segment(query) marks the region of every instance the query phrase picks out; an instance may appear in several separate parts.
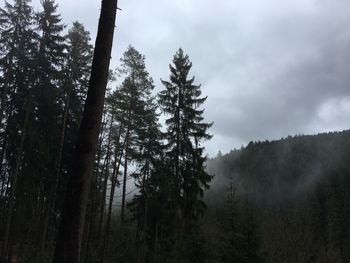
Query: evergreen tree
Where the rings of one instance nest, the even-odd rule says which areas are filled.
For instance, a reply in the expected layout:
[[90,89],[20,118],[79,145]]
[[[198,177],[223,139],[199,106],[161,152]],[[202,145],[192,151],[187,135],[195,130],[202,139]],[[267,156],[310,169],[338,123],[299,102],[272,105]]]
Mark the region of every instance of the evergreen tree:
[[180,48],[174,56],[172,65],[170,65],[170,81],[161,81],[166,88],[159,93],[159,103],[162,110],[168,118],[166,120],[167,130],[165,134],[167,150],[167,155],[171,166],[169,172],[169,176],[173,186],[173,198],[175,202],[177,236],[174,247],[175,252],[181,244],[182,240],[187,240],[182,235],[192,235],[191,230],[195,228],[193,224],[196,224],[198,219],[204,211],[205,207],[204,203],[201,198],[208,187],[212,176],[206,173],[204,163],[206,159],[203,155],[204,148],[201,144],[204,140],[212,138],[207,132],[212,124],[203,122],[203,114],[204,110],[199,108],[205,101],[207,97],[201,97],[200,85],[194,85],[194,77],[188,79],[188,75],[192,65],[188,56],[184,54],[183,50]]
[[[109,113],[116,118],[116,128],[115,153],[112,176],[111,178],[112,186],[110,196],[106,228],[105,229],[105,239],[103,247],[103,255],[108,249],[108,243],[111,209],[116,181],[116,177],[121,167],[123,167],[121,205],[121,216],[122,232],[126,234],[124,225],[126,210],[126,183],[129,178],[133,177],[136,181],[136,187],[139,188],[140,192],[145,193],[146,182],[152,167],[152,159],[159,155],[159,148],[155,149],[160,144],[158,121],[154,99],[151,95],[154,86],[153,81],[146,70],[145,61],[145,57],[141,54],[133,47],[129,46],[125,52],[121,60],[121,66],[119,69],[120,76],[125,78],[122,83],[107,99],[108,103]],[[145,229],[139,226],[144,221],[144,217],[135,219],[139,223],[137,229],[137,242],[140,244]],[[142,211],[144,216],[144,202],[137,202],[130,206],[143,206]],[[129,167],[132,162],[135,171],[130,171]],[[127,236],[125,234],[122,241],[124,245]]]
[[125,77],[124,80],[120,88],[115,92],[113,100],[116,119],[124,129],[124,138],[125,142],[124,157],[124,167],[121,212],[122,223],[125,217],[125,209],[126,201],[125,197],[126,191],[126,184],[128,173],[128,163],[132,160],[136,161],[142,159],[142,149],[145,142],[142,133],[145,133],[152,123],[148,123],[155,120],[150,120],[148,116],[153,112],[149,105],[151,97],[151,92],[154,87],[153,81],[146,70],[145,63],[145,57],[130,45],[121,59],[120,74]]
[[[42,0],[42,6],[43,10],[37,14],[37,27],[40,33],[39,51],[37,56],[36,83],[36,109],[38,136],[45,146],[46,150],[39,150],[40,154],[46,156],[38,156],[47,167],[52,167],[52,164],[46,165],[54,159],[51,155],[57,151],[58,134],[59,128],[58,121],[52,121],[57,117],[62,105],[60,98],[60,87],[63,76],[63,69],[65,58],[65,48],[66,50],[65,38],[62,34],[65,26],[62,24],[60,16],[57,12],[57,6],[53,0]],[[51,141],[48,141],[47,134],[51,135]],[[50,160],[44,161],[49,158]]]
[[92,46],[90,43],[90,33],[86,31],[83,25],[76,21],[68,32],[67,36],[66,36],[68,44],[67,49],[67,60],[64,72],[64,87],[66,96],[70,95],[69,101],[71,105],[70,110],[72,121],[79,125],[83,108],[83,103],[86,97],[89,77],[89,75],[91,68],[92,54]]
[[59,101],[60,107],[58,111],[58,128],[60,132],[56,157],[55,158],[54,175],[51,186],[52,195],[49,201],[49,208],[52,219],[51,220],[52,225],[49,240],[52,240],[57,226],[56,216],[63,201],[60,193],[64,192],[69,168],[70,167],[78,130],[80,123],[84,99],[85,101],[88,85],[88,80],[91,68],[92,54],[92,46],[90,43],[90,36],[89,32],[85,30],[84,26],[78,22],[74,22],[72,28],[70,28],[66,37],[67,42],[66,49],[67,51],[65,57],[64,66],[62,72],[62,78],[59,82]]
[[[66,59],[64,65],[59,95],[60,103],[59,117],[60,121],[58,124],[60,132],[59,145],[55,166],[56,180],[58,182],[60,173],[62,170],[63,175],[68,173],[68,170],[71,164],[72,156],[83,109],[83,104],[86,97],[88,86],[88,82],[91,66],[93,51],[90,42],[90,33],[86,31],[83,25],[78,22],[74,22],[72,27],[70,28],[66,37],[67,43],[67,48]],[[61,181],[59,185],[63,185]]]
[[242,253],[242,257],[241,262],[246,263],[260,263],[264,261],[263,256],[261,250],[261,243],[259,230],[259,226],[257,221],[257,217],[254,206],[251,204],[248,196],[246,196],[246,199],[241,205],[240,213],[241,215],[240,233],[241,239],[239,243],[240,247],[240,252]]
[[0,217],[0,231],[4,237],[2,253],[4,258],[11,249],[9,242],[9,235],[15,236],[12,240],[17,241],[17,236],[20,231],[14,224],[14,217],[15,207],[19,205],[20,201],[17,194],[21,192],[18,188],[20,173],[23,168],[23,164],[28,164],[23,160],[23,156],[27,156],[24,151],[30,150],[30,145],[26,145],[24,141],[28,139],[29,125],[32,114],[32,96],[34,79],[33,74],[34,57],[36,53],[37,41],[37,36],[33,28],[33,11],[29,4],[30,0],[15,0],[12,5],[6,1],[4,8],[0,8],[0,44],[1,48],[0,55],[0,83],[1,89],[0,122],[0,178],[2,181],[2,189],[6,184],[5,200],[3,208],[6,208],[6,213],[1,213],[6,217]]
[[140,140],[142,144],[139,149],[140,153],[140,157],[137,164],[138,172],[133,174],[136,186],[139,190],[139,193],[135,195],[129,206],[133,215],[133,219],[136,223],[136,248],[138,261],[152,262],[154,258],[155,241],[156,237],[155,228],[158,223],[158,220],[163,217],[162,212],[159,208],[161,204],[158,198],[159,194],[159,183],[158,178],[161,174],[164,167],[163,159],[164,161],[164,147],[162,143],[162,134],[159,128],[158,119],[156,112],[156,108],[151,99],[149,107],[150,106],[148,114],[144,117],[144,128],[141,133]]
[[242,253],[241,249],[242,237],[239,231],[240,227],[241,220],[239,212],[239,200],[236,195],[236,191],[233,186],[233,183],[231,182],[227,190],[225,213],[222,224],[223,232],[221,238],[220,254],[220,258],[221,262],[242,262]]
[[40,35],[39,42],[39,49],[36,57],[35,84],[34,96],[35,120],[33,124],[33,131],[32,144],[36,145],[29,161],[33,165],[29,167],[27,172],[31,181],[37,180],[38,182],[35,187],[31,187],[29,192],[27,189],[27,197],[30,196],[34,199],[38,200],[39,205],[34,215],[35,218],[32,224],[40,225],[42,230],[38,235],[34,244],[39,250],[41,254],[45,252],[45,246],[47,238],[47,233],[49,225],[49,216],[53,214],[51,202],[52,203],[55,197],[54,193],[55,189],[56,181],[55,165],[59,148],[60,134],[59,118],[58,118],[62,104],[60,99],[61,87],[61,83],[63,76],[63,69],[65,58],[66,43],[63,34],[64,25],[62,24],[60,14],[57,13],[57,6],[53,0],[44,0],[41,2],[42,10],[36,16],[36,26]]
[[222,223],[222,229],[220,249],[220,262],[254,263],[259,263],[263,262],[263,256],[261,250],[261,243],[259,230],[259,226],[257,222],[257,216],[252,205],[249,201],[247,196],[243,201],[238,198],[232,182],[231,181],[227,192],[225,211]]

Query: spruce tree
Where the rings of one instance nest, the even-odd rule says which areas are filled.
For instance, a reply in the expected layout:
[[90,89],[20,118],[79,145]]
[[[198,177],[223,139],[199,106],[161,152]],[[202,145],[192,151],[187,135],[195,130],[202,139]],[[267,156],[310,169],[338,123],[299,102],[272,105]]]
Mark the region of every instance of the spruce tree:
[[55,158],[55,162],[51,187],[52,194],[49,200],[49,208],[52,219],[51,220],[52,225],[49,240],[53,239],[57,224],[56,216],[63,201],[63,196],[59,194],[63,192],[65,186],[67,181],[68,169],[71,164],[72,156],[83,109],[83,103],[86,97],[89,74],[91,69],[92,53],[92,46],[90,43],[90,36],[89,32],[85,30],[84,26],[78,22],[74,22],[72,27],[70,28],[66,37],[66,52],[64,64],[62,72],[62,78],[59,82],[59,103],[60,107],[58,111],[58,128],[60,132],[59,136],[57,152]]
[[205,208],[205,204],[201,199],[212,177],[205,170],[204,163],[206,159],[203,155],[204,148],[202,144],[203,141],[211,138],[207,131],[211,127],[212,123],[205,123],[203,116],[204,110],[200,107],[205,101],[207,97],[201,97],[201,92],[200,85],[194,85],[194,77],[189,78],[189,72],[192,66],[188,56],[184,54],[183,50],[180,48],[176,53],[170,66],[170,81],[166,81],[162,80],[165,89],[159,93],[159,103],[167,118],[166,123],[167,129],[165,133],[167,152],[167,156],[171,165],[169,173],[173,188],[173,199],[175,203],[176,214],[175,223],[177,234],[174,247],[175,253],[180,250],[187,250],[180,248],[183,241],[188,237],[197,235],[192,230],[196,230],[196,225]]
[[83,103],[86,97],[90,70],[91,70],[92,54],[93,56],[92,49],[93,47],[90,43],[90,33],[86,31],[83,25],[76,21],[69,30],[67,36],[67,60],[64,72],[64,84],[65,94],[70,96],[69,100],[71,105],[70,109],[71,117],[75,123],[79,124],[83,107]]
[[28,138],[30,120],[32,119],[32,98],[34,78],[33,79],[34,59],[37,47],[37,36],[33,28],[33,11],[29,4],[30,0],[15,0],[12,5],[6,1],[4,8],[0,8],[0,44],[1,48],[0,55],[0,83],[1,89],[0,122],[0,178],[7,187],[5,195],[6,216],[0,218],[0,232],[3,233],[4,240],[3,244],[2,255],[5,258],[11,250],[11,245],[9,241],[10,230],[15,243],[18,239],[16,237],[20,231],[14,224],[14,219],[15,207],[20,204],[18,185],[20,174],[24,164],[28,164],[22,159],[26,156],[25,152],[30,150],[30,145],[24,144]]
[[[55,4],[54,0],[42,0],[42,6],[43,10],[37,14],[37,28],[40,33],[39,51],[37,56],[36,95],[36,100],[38,136],[43,137],[50,133],[53,142],[45,141],[48,139],[40,138],[48,145],[50,153],[53,153],[58,149],[50,148],[57,145],[58,133],[59,129],[57,121],[53,121],[53,117],[57,117],[62,104],[60,100],[60,85],[63,78],[63,69],[65,58],[65,51],[66,47],[65,38],[63,35],[63,30],[65,26],[62,24],[60,15],[57,12],[57,4]],[[49,156],[42,156],[41,162],[49,157]],[[41,152],[47,155],[47,152],[43,151]]]
[[37,63],[35,78],[36,83],[34,96],[35,110],[35,121],[33,127],[35,134],[33,138],[33,144],[37,145],[32,155],[31,163],[36,164],[28,172],[34,181],[36,176],[39,182],[30,194],[40,202],[40,207],[36,213],[35,217],[38,218],[34,222],[42,227],[41,231],[35,245],[40,250],[39,253],[44,253],[49,223],[49,216],[55,213],[51,204],[54,202],[56,180],[55,165],[59,148],[60,135],[59,114],[62,107],[62,102],[60,99],[64,62],[66,58],[65,50],[66,48],[65,38],[63,35],[64,26],[58,13],[57,6],[54,0],[44,0],[41,2],[42,10],[36,16],[36,23],[37,29],[40,35],[39,42],[39,48],[36,59]]
[[62,79],[60,83],[59,97],[61,106],[58,114],[60,120],[58,124],[60,132],[59,145],[55,165],[56,181],[58,181],[61,171],[63,175],[68,174],[68,170],[71,164],[72,154],[76,140],[78,128],[80,124],[84,101],[86,97],[88,86],[88,82],[91,66],[93,51],[90,42],[90,33],[86,31],[83,25],[78,22],[74,22],[67,35],[66,34],[67,46],[66,57],[62,74]]

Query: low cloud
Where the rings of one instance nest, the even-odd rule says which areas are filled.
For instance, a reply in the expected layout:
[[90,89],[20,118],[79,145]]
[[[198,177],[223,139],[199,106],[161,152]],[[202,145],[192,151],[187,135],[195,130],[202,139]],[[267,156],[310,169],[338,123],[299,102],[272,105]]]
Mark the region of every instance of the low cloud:
[[[315,133],[322,131],[350,128],[349,108],[350,86],[350,31],[347,27],[350,23],[350,2],[345,0],[298,0],[290,2],[275,0],[221,1],[199,0],[171,0],[127,1],[119,0],[119,6],[123,9],[118,16],[112,65],[116,66],[123,51],[130,43],[146,56],[147,66],[157,85],[158,90],[162,88],[159,79],[167,79],[169,74],[168,66],[175,51],[181,46],[189,55],[193,63],[192,74],[196,76],[196,82],[202,84],[203,93],[209,97],[205,106],[207,119],[215,123],[211,131],[215,136],[207,145],[207,153],[215,156],[219,148],[226,152],[235,147],[247,144],[251,140],[276,139],[290,134]],[[95,38],[100,2],[93,0],[56,0],[65,23],[69,24],[76,19],[83,22]]]

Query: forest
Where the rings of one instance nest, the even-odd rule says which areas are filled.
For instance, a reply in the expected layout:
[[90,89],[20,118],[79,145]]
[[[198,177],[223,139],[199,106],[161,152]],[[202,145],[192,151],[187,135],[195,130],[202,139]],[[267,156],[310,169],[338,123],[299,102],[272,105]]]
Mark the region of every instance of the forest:
[[[119,70],[108,72],[108,89],[102,115],[102,125],[99,133],[86,214],[85,226],[82,236],[81,262],[133,261],[164,262],[170,253],[183,257],[195,257],[197,252],[184,249],[194,243],[199,242],[199,230],[198,219],[205,208],[201,198],[212,177],[204,169],[203,141],[211,138],[206,130],[213,124],[204,122],[202,105],[206,100],[190,72],[193,63],[181,48],[175,53],[170,67],[169,80],[162,80],[163,90],[153,95],[154,84],[145,66],[145,57],[130,45],[121,58]],[[12,3],[6,2],[1,11],[1,135],[0,226],[2,254],[3,261],[16,258],[17,262],[51,262],[59,230],[66,190],[68,186],[74,151],[82,118],[83,107],[87,94],[93,51],[89,35],[82,24],[76,21],[65,35],[64,25],[53,0],[42,1],[42,10],[37,13],[33,11],[29,0],[17,0]],[[165,128],[161,130],[159,119],[160,111],[165,117]],[[114,86],[116,77],[122,80],[118,87]],[[135,187],[127,187],[129,181]]]
[[54,0],[42,0],[40,9],[35,9],[30,0],[7,0],[0,9],[0,262],[32,263],[49,262],[59,263],[126,262],[163,263],[229,262],[246,263],[312,263],[350,263],[350,179],[350,131],[295,136],[273,141],[257,141],[225,154],[219,152],[215,158],[208,158],[204,144],[212,138],[211,127],[216,124],[204,117],[207,97],[192,72],[192,61],[185,51],[180,47],[169,61],[168,76],[158,88],[146,66],[146,56],[131,44],[125,50],[115,70],[109,65],[118,1],[103,0],[96,43],[92,44],[89,31],[78,20],[67,27]]
[[211,187],[205,197],[208,208],[204,221],[205,228],[210,235],[209,242],[213,258],[211,262],[220,262],[216,256],[225,255],[225,262],[349,262],[350,240],[350,234],[349,230],[350,216],[349,204],[350,200],[349,162],[350,150],[350,130],[341,132],[325,133],[314,135],[302,135],[284,138],[277,141],[264,141],[250,142],[245,148],[233,150],[227,154],[223,155],[219,152],[218,157],[207,160],[207,171],[216,175],[211,183]]

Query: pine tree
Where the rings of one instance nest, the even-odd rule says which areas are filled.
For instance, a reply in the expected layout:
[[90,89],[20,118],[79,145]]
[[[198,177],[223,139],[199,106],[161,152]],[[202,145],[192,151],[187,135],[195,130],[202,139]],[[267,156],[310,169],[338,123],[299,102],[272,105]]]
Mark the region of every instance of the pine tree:
[[121,220],[124,221],[125,217],[125,213],[126,201],[125,197],[126,191],[126,185],[128,173],[128,165],[129,161],[134,160],[136,161],[141,158],[142,152],[141,148],[143,143],[142,133],[144,133],[148,126],[148,121],[147,116],[152,109],[148,108],[151,92],[154,87],[153,81],[146,70],[145,63],[145,57],[141,54],[133,47],[129,46],[122,57],[121,62],[120,72],[125,78],[120,88],[115,93],[113,101],[115,111],[119,111],[116,115],[116,119],[124,129],[124,138],[125,142],[124,157],[124,164],[123,183],[121,213]]
[[188,79],[188,75],[192,65],[188,56],[184,54],[183,50],[180,48],[174,56],[172,65],[170,65],[170,81],[161,81],[166,88],[159,93],[159,103],[162,110],[168,118],[166,120],[167,130],[165,135],[167,146],[167,154],[171,167],[169,180],[172,180],[173,190],[173,198],[176,203],[176,220],[177,236],[174,247],[175,253],[181,245],[184,235],[191,236],[191,229],[195,229],[194,225],[196,225],[198,220],[204,211],[205,205],[201,198],[205,190],[209,187],[209,183],[212,177],[205,170],[204,163],[206,159],[203,155],[204,148],[201,144],[203,141],[211,138],[207,131],[213,124],[204,122],[203,114],[204,110],[199,108],[205,101],[207,97],[201,97],[201,92],[200,85],[194,85],[194,77]]
[[129,207],[132,213],[133,219],[136,223],[136,243],[137,257],[139,262],[143,261],[152,262],[151,260],[154,256],[155,225],[157,224],[157,218],[162,217],[161,212],[155,207],[159,207],[159,201],[157,198],[159,187],[157,179],[164,164],[160,161],[164,158],[164,147],[162,141],[162,134],[158,122],[158,117],[156,111],[156,107],[152,99],[149,100],[148,113],[145,115],[143,120],[144,124],[139,138],[141,143],[139,147],[140,156],[137,163],[137,168],[138,172],[133,174],[135,180],[135,184],[139,191],[139,193],[134,196],[133,200],[129,203]]
[[[142,187],[138,183],[142,181],[148,172],[149,168],[149,156],[153,153],[149,152],[151,141],[155,138],[149,137],[154,135],[154,129],[158,127],[156,109],[154,98],[150,95],[154,86],[153,81],[146,70],[145,61],[145,57],[141,54],[133,47],[129,46],[122,56],[119,72],[120,77],[125,78],[120,86],[108,96],[107,101],[108,114],[113,118],[115,123],[111,126],[114,131],[113,145],[114,149],[113,163],[109,179],[111,182],[105,228],[104,233],[104,240],[101,251],[102,261],[108,251],[108,247],[110,232],[112,207],[116,186],[120,182],[116,179],[121,169],[122,175],[121,183],[122,187],[121,202],[121,226],[123,237],[120,241],[122,245],[126,244],[127,235],[125,222],[126,214],[126,182],[133,177],[138,182],[136,187]],[[129,168],[132,162],[132,170]],[[102,181],[106,182],[106,178]]]

